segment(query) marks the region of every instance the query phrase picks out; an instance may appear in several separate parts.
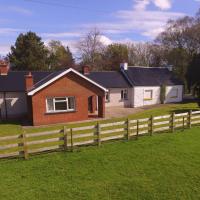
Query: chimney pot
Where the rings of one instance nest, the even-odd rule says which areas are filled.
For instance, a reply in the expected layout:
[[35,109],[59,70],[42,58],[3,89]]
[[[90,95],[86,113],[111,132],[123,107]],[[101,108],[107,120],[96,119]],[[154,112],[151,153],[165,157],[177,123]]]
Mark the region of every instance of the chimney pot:
[[82,70],[84,75],[86,75],[90,73],[90,67],[86,65],[84,66],[83,66]]
[[4,61],[0,61],[0,75],[7,75],[9,70],[9,64],[8,63]]
[[25,85],[26,91],[30,90],[33,86],[34,85],[32,73],[30,71],[28,75],[25,75]]
[[128,70],[128,63],[126,62],[122,62],[124,63],[120,63],[120,69],[124,70]]

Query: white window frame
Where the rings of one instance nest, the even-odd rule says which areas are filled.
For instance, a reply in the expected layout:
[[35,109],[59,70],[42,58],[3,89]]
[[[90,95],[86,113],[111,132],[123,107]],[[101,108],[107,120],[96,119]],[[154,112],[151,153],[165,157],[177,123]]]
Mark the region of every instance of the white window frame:
[[[121,100],[128,100],[128,89],[122,89],[121,92],[120,96],[121,94]],[[126,98],[125,96],[126,93]]]
[[[145,89],[144,92],[144,101],[149,101],[153,99],[153,89]],[[146,93],[149,92],[151,93],[151,97],[150,98],[146,98],[145,96],[145,92]]]
[[173,99],[178,98],[179,93],[179,89],[177,88],[172,88],[172,94],[174,89],[175,91],[176,89],[176,95],[171,96],[169,97]]
[[[107,93],[106,91],[105,98],[105,102],[110,102],[110,91],[108,91]],[[109,98],[106,98],[107,97]]]
[[[75,111],[76,107],[76,103],[75,98],[74,96],[69,96],[67,97],[47,97],[46,100],[46,111],[47,113],[51,113],[66,112],[70,112]],[[67,109],[65,110],[56,110],[55,108],[55,104],[58,102],[66,102]],[[69,98],[73,98],[74,100],[74,108],[72,109],[69,108]],[[53,110],[49,110],[48,105],[48,101],[49,99],[53,99]],[[65,100],[55,100],[60,98],[64,98],[63,99],[65,98]]]

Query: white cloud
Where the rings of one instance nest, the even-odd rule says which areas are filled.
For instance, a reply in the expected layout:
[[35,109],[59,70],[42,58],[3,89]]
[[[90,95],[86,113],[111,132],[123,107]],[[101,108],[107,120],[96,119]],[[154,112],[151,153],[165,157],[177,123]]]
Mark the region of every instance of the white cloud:
[[145,10],[148,4],[149,5],[150,4],[150,0],[134,0],[135,3],[133,7],[135,11],[136,10]]
[[[175,19],[181,17],[185,15],[184,13],[168,11],[162,11],[165,9],[169,9],[171,6],[171,1],[169,0],[134,0],[133,7],[133,9],[127,10],[122,10],[115,13],[114,14],[114,21],[110,22],[104,22],[93,24],[87,24],[83,25],[84,28],[88,28],[95,27],[99,28],[103,33],[121,35],[125,33],[135,33],[140,34],[147,37],[151,39],[156,37],[164,28],[166,23],[169,19]],[[161,9],[162,10],[148,10],[147,7],[150,3],[154,3],[155,5]]]
[[24,32],[24,30],[22,29],[6,28],[0,28],[0,35],[3,36],[8,36],[17,34],[21,32]]
[[0,44],[0,55],[4,55],[3,56],[7,55],[10,51],[10,49],[11,45],[7,44]]
[[157,7],[163,10],[167,10],[171,8],[172,4],[171,0],[133,0],[134,6],[133,5],[134,10],[145,10],[150,3],[152,3]]
[[32,11],[28,9],[26,9],[22,7],[14,6],[1,6],[0,9],[1,12],[13,12],[24,15],[32,15]]
[[165,10],[170,9],[172,5],[171,0],[155,0],[153,1],[156,6],[161,9]]
[[153,39],[160,33],[165,30],[163,29],[165,28],[160,28],[162,27],[155,29],[147,31],[142,33],[142,35],[149,37]]
[[113,43],[113,41],[109,38],[103,35],[100,37],[100,42],[105,45],[109,45]]
[[48,38],[67,38],[67,37],[71,38],[76,37],[80,37],[82,34],[79,32],[56,32],[58,33],[54,32],[56,33],[43,33],[39,34],[43,37]]

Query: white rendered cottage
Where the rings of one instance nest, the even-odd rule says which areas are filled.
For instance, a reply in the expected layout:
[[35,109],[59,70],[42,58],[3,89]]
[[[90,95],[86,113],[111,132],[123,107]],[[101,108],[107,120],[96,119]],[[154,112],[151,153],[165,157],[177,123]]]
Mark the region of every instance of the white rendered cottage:
[[119,72],[113,71],[105,72],[91,72],[87,74],[88,77],[107,88],[109,92],[107,93],[106,98],[106,107],[122,106],[125,107],[143,107],[141,106],[160,104],[161,102],[161,88],[166,87],[164,92],[165,97],[164,103],[170,103],[181,102],[183,99],[183,83],[176,77],[172,71],[172,68],[156,67],[152,67],[130,66],[126,63],[121,63]]

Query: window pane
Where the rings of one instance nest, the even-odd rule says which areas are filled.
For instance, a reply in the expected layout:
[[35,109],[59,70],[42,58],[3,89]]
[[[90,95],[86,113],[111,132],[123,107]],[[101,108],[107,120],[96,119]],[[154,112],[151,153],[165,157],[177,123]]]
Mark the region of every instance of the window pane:
[[66,98],[64,97],[58,97],[60,98],[55,98],[55,101],[66,101]]
[[67,102],[55,102],[55,110],[61,111],[59,110],[63,111],[61,110],[67,110]]
[[128,94],[127,90],[124,90],[124,99],[128,99]]
[[151,90],[145,90],[144,97],[146,99],[152,99],[153,93],[153,91]]
[[178,97],[178,89],[175,88],[171,90],[171,97],[175,97],[173,98]]
[[53,99],[47,99],[47,110],[49,111],[53,111],[54,109],[53,103]]
[[109,101],[109,95],[110,97],[109,92],[106,92],[106,97],[105,95],[106,101]]
[[75,109],[75,98],[73,97],[69,97],[68,100],[68,108],[71,109]]
[[124,97],[124,92],[125,91],[121,90],[121,99],[125,98]]

